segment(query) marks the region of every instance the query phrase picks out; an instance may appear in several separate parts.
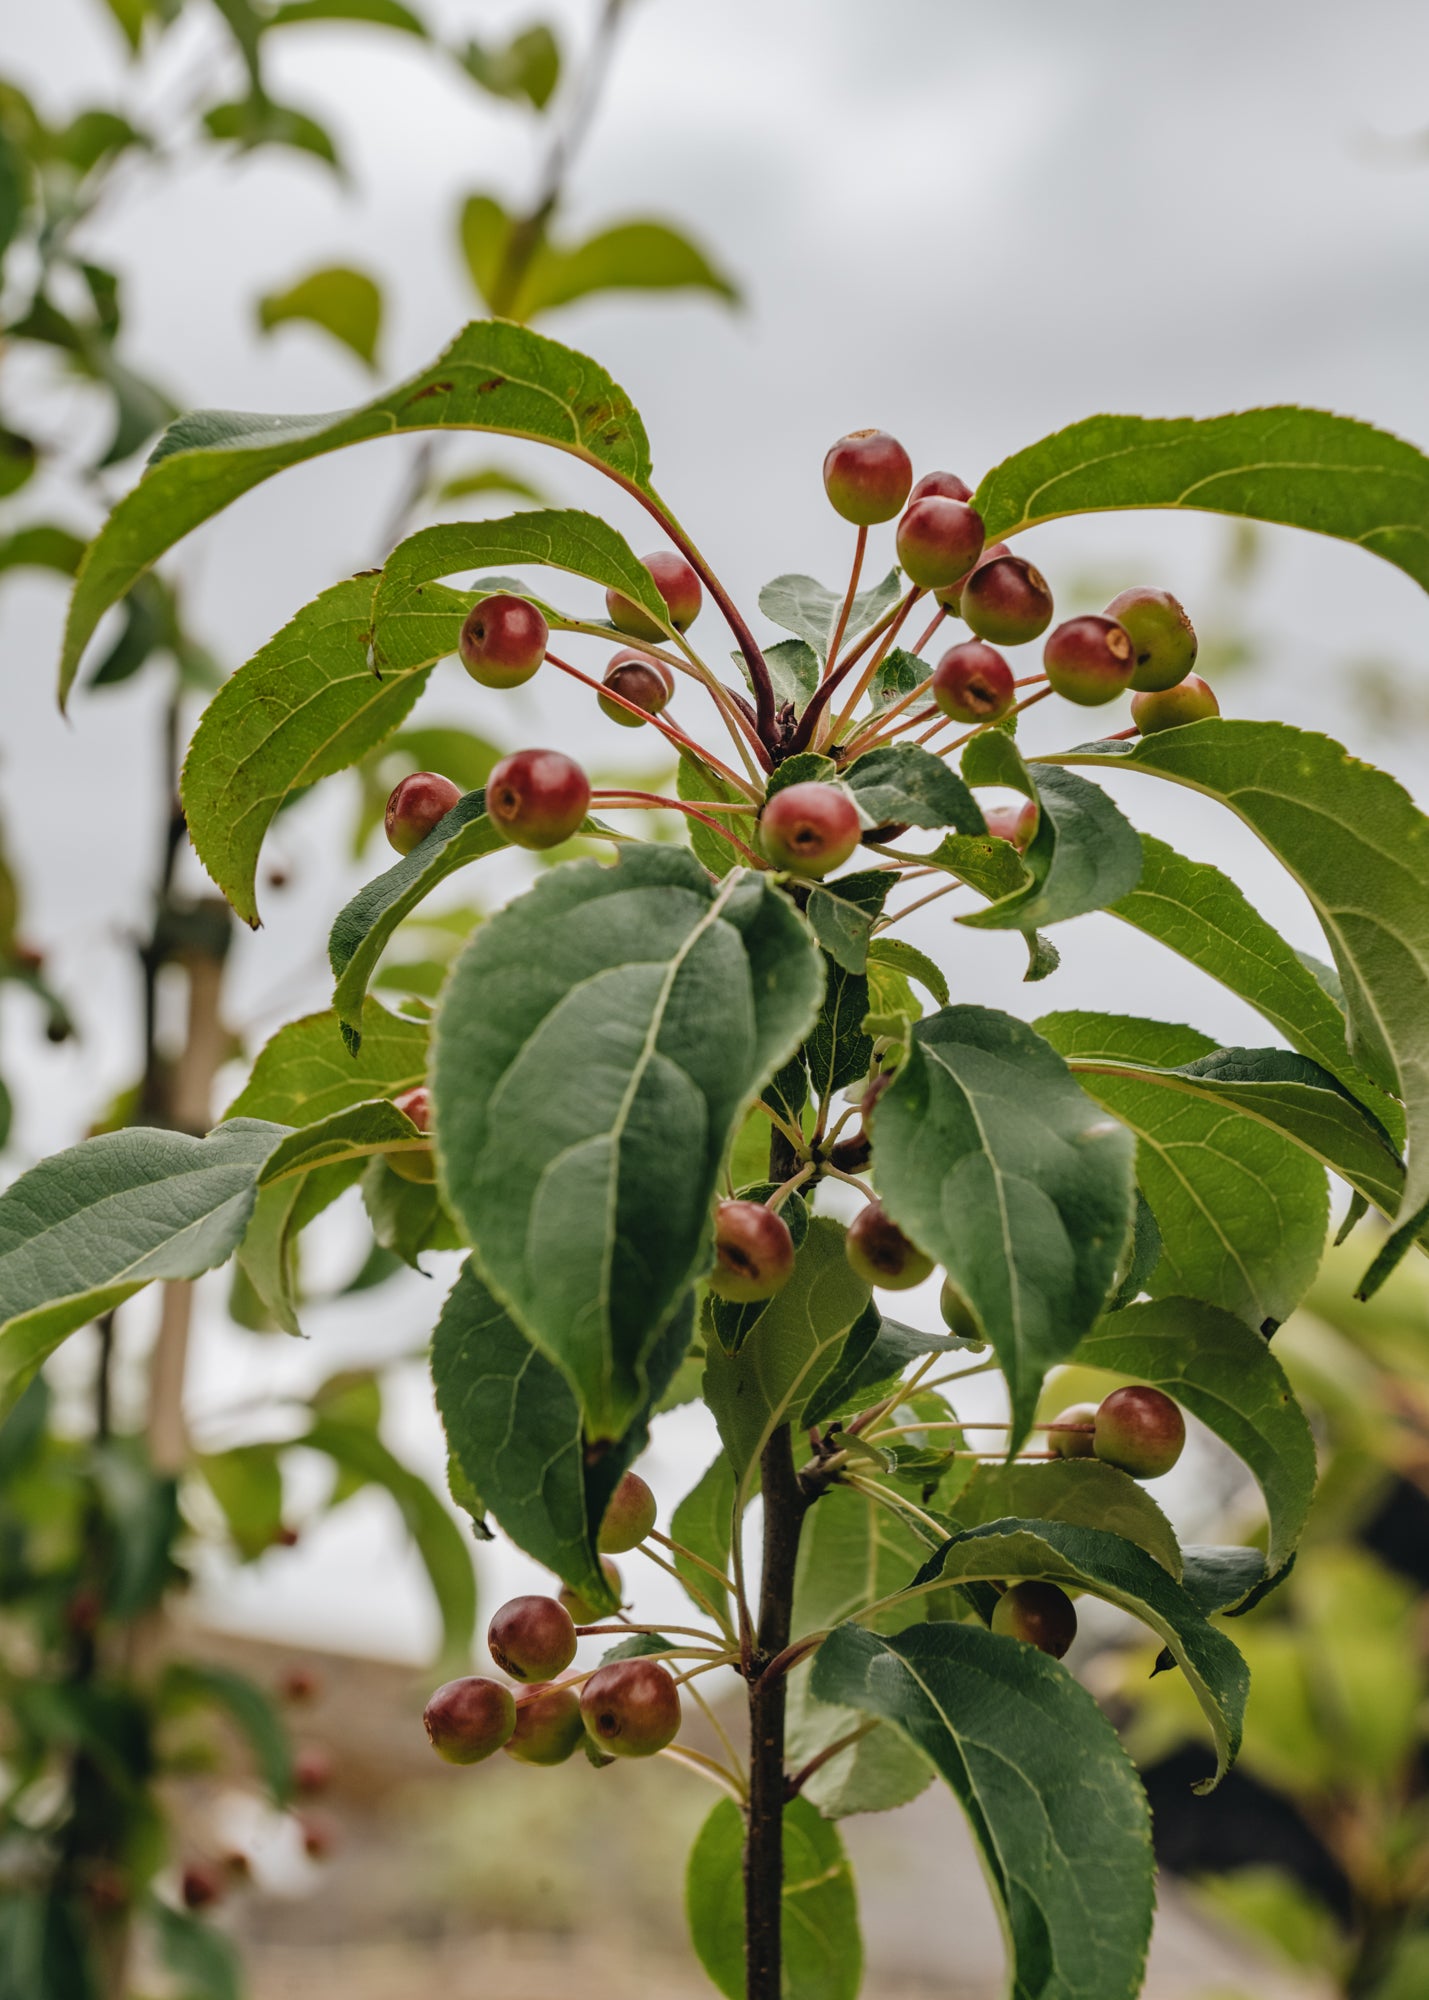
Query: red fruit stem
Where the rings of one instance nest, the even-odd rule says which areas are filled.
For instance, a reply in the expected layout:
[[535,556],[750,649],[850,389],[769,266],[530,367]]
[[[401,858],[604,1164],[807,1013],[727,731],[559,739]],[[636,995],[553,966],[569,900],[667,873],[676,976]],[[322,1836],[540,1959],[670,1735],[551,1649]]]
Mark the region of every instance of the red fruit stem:
[[593,791],[591,797],[613,807],[627,806],[633,809],[666,809],[678,811],[700,821],[742,854],[756,868],[763,870],[768,865],[718,820],[685,801],[654,794],[621,789],[612,791]]
[[916,725],[920,717],[907,717],[901,724],[895,721],[911,703],[927,693],[933,679],[930,674],[906,695],[882,711],[851,738],[845,747],[847,756],[860,754],[882,742],[889,740],[903,728]]
[[839,616],[830,640],[822,677],[827,678],[834,668],[844,637],[856,595],[866,550],[868,530],[866,525],[859,525],[857,532],[856,543],[849,581]]
[[1105,741],[1131,740],[1140,735],[1140,730],[1134,725],[1121,731],[1115,732],[1101,739]]
[[905,617],[912,598],[905,598],[881,618],[823,681],[805,710],[786,753],[792,755],[808,747],[814,731],[835,690],[868,649],[880,640]]
[[735,1586],[729,1575],[718,1567],[683,1544],[676,1541],[656,1529],[652,1529],[648,1538],[657,1542],[679,1559],[683,1559],[706,1573],[722,1585],[725,1590],[733,1594]]
[[[982,730],[995,726],[990,723],[980,723],[957,738],[939,747],[938,754],[945,755],[963,746]],[[1053,691],[1049,685],[1041,685],[1037,691],[1016,704],[1007,714],[1017,715],[1051,695]],[[925,746],[951,718],[943,718],[916,741]]]
[[739,777],[703,746],[661,716],[650,713],[548,651],[545,658],[561,671],[582,682],[599,696],[613,702],[645,722],[651,723],[673,742],[710,768],[753,803],[756,797],[747,780]]
[[875,673],[890,649],[902,625],[918,598],[925,594],[920,587],[914,586],[908,592],[891,624],[862,671],[848,699],[825,733],[837,739],[839,732],[848,726]]

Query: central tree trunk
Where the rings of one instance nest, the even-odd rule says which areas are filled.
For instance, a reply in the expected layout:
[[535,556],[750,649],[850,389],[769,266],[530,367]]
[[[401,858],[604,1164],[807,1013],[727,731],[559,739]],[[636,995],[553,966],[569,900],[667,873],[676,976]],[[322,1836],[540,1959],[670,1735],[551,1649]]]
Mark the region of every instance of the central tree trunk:
[[783,1874],[782,1821],[785,1798],[784,1748],[787,1674],[762,1683],[763,1669],[789,1645],[795,1573],[802,1521],[808,1502],[800,1487],[794,1465],[789,1427],[776,1431],[760,1457],[764,1513],[763,1560],[755,1650],[750,1669],[750,1788],[744,1868],[746,1921],[746,2000],[781,2000],[781,1931]]

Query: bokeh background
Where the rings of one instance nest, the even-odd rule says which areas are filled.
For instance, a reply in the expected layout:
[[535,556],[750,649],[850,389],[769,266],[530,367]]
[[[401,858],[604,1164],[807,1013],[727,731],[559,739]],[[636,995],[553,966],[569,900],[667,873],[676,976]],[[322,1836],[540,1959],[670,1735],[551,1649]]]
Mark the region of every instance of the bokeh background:
[[[1098,409],[1198,415],[1285,401],[1336,409],[1429,443],[1429,14],[1412,0],[1146,8],[1124,0],[1011,0],[993,10],[931,0],[632,1],[567,188],[562,225],[575,236],[632,214],[676,222],[739,293],[605,294],[552,312],[542,328],[601,359],[645,415],[659,484],[742,602],[786,569],[843,581],[851,537],[823,502],[818,467],[834,435],[874,423],[970,481],[1018,446]],[[0,11],[0,65],[54,123],[96,101],[170,128],[177,162],[134,160],[85,227],[85,246],[124,274],[127,357],[183,405],[305,412],[350,404],[426,362],[481,305],[457,243],[460,205],[475,190],[528,204],[549,134],[528,104],[491,97],[417,39],[331,21],[270,39],[269,88],[331,131],[347,172],[285,148],[225,154],[184,137],[194,89],[240,66],[219,8],[194,5],[134,65],[104,0],[14,0]],[[199,1647],[254,1666],[330,1654],[311,1728],[335,1757],[344,1846],[319,1868],[269,1828],[264,1897],[223,1919],[247,1934],[257,1991],[392,1995],[435,1973],[457,1994],[563,1992],[573,1963],[600,1994],[704,1991],[680,1938],[679,1851],[705,1805],[681,1775],[623,1772],[610,1837],[577,1773],[429,1774],[415,1719],[440,1628],[426,1574],[388,1497],[368,1489],[327,1514],[330,1467],[291,1458],[284,1510],[301,1541],[245,1562],[220,1534],[196,1540],[185,1618]],[[133,969],[168,803],[156,751],[165,690],[155,675],[77,698],[64,722],[52,696],[64,582],[24,569],[0,595],[0,807],[34,945],[79,1032],[50,1045],[32,995],[0,990],[0,1042],[15,1103],[9,1169],[79,1137],[133,1081],[139,995]],[[1132,581],[1168,586],[1192,609],[1225,710],[1322,726],[1423,793],[1429,745],[1429,605],[1407,577],[1342,545],[1194,516],[1108,516],[1040,529],[1028,548],[1067,608],[1095,606]],[[455,1258],[347,1292],[363,1230],[353,1195],[314,1231],[302,1344],[234,1327],[223,1276],[199,1288],[187,1414],[200,1450],[273,1435],[273,1407],[347,1368],[381,1373],[385,1443],[440,1490],[444,1460],[420,1351]],[[228,671],[333,579],[382,559],[413,479],[414,446],[379,442],[290,472],[191,538],[171,564],[193,630]],[[221,1110],[268,1032],[329,999],[324,941],[333,910],[383,863],[380,838],[354,851],[358,781],[340,778],[283,815],[268,843],[263,929],[234,943],[223,1010],[236,1041],[213,1100]],[[856,1829],[875,1994],[996,1992],[999,1944],[951,1804],[933,1800]],[[1340,1888],[1293,1864],[1235,1894],[1171,1885],[1150,1991],[1171,1996],[1328,1992]],[[1051,982],[1028,989],[1016,940],[955,929],[936,904],[911,934],[968,994],[1025,1015],[1104,1001],[1110,965],[1120,1007],[1195,1025],[1228,1042],[1266,1038],[1249,1009],[1107,917],[1077,925]],[[1378,1821],[1416,1795],[1423,1633],[1412,1572],[1337,1544],[1305,1619],[1371,1627],[1408,1720],[1385,1760]],[[449,666],[437,672],[415,720],[470,728],[500,748],[549,741],[605,772],[664,771],[658,747],[606,723],[567,684],[493,696]],[[1108,781],[1139,824],[1229,868],[1297,946],[1322,952],[1312,915],[1251,839],[1186,793],[1163,799]],[[1336,1339],[1360,1371],[1412,1380],[1429,1327],[1416,1273],[1395,1294],[1388,1350],[1331,1331],[1344,1281],[1299,1339],[1322,1368],[1325,1438],[1386,1456],[1362,1409],[1333,1416]],[[311,324],[259,329],[254,301],[323,263],[370,270],[385,298],[375,371]],[[103,403],[39,352],[6,356],[4,420],[41,435],[102,445]],[[446,448],[445,470],[499,463],[561,503],[599,507],[643,550],[644,519],[573,462],[472,439]],[[670,1506],[713,1452],[700,1412],[662,1419],[645,1469]],[[417,11],[447,40],[498,43],[536,18],[528,4],[421,0]],[[138,471],[136,459],[88,484],[43,467],[15,506],[36,516],[61,495],[83,530]],[[1238,1498],[1200,1443],[1159,1496],[1192,1527]],[[1088,1678],[1131,1716],[1140,1687],[1115,1621],[1089,1621]],[[140,1421],[153,1312],[142,1300],[125,1314],[115,1383],[119,1410]],[[53,1366],[60,1420],[81,1424],[93,1354],[77,1339]],[[573,75],[595,29],[595,0],[543,4]],[[476,1554],[485,1605],[536,1579],[501,1543]],[[447,899],[490,907],[526,868],[513,856]],[[1325,1749],[1316,1719],[1270,1774],[1293,1794],[1296,1759]],[[1171,1710],[1138,1722],[1150,1760],[1180,1742]],[[1339,1801],[1366,1770],[1352,1743],[1323,1786]],[[1025,731],[1034,748],[1067,726],[1042,708]],[[652,1570],[641,1608],[674,1611]]]

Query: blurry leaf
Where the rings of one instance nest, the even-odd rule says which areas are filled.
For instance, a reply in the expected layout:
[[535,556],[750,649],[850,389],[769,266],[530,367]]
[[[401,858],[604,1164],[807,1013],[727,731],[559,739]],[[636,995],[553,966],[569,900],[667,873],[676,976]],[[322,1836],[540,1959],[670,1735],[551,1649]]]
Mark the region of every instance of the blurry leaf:
[[149,148],[151,141],[125,118],[110,110],[93,107],[78,114],[55,137],[55,152],[80,175],[86,174],[105,156],[115,156],[133,147]]
[[367,274],[350,268],[334,266],[316,270],[283,291],[268,293],[257,302],[258,324],[264,332],[291,320],[307,321],[324,329],[370,367],[374,367],[383,311],[382,293],[377,283]]
[[544,109],[556,89],[560,68],[560,51],[551,29],[544,24],[536,24],[512,36],[504,45],[484,45],[472,39],[461,52],[460,61],[475,81],[491,94],[506,98],[524,97],[538,110]]
[[156,1473],[134,1439],[118,1439],[96,1447],[91,1460],[95,1489],[108,1530],[110,1552],[105,1589],[106,1608],[117,1621],[128,1621],[153,1608],[172,1579],[172,1550],[180,1527],[175,1480]]
[[87,546],[84,540],[67,529],[56,524],[36,523],[0,539],[0,571],[20,567],[38,567],[54,570],[63,575],[74,576]]
[[255,1560],[273,1546],[283,1525],[283,1481],[275,1446],[254,1444],[199,1456],[194,1463],[222,1509],[233,1542],[244,1562]]
[[270,28],[336,21],[359,23],[389,28],[425,39],[428,31],[420,18],[398,0],[281,0],[266,25]]
[[6,498],[24,486],[34,471],[37,458],[37,450],[33,440],[0,425],[0,499]]
[[522,476],[498,466],[474,466],[441,481],[433,490],[431,497],[437,502],[449,502],[485,493],[509,495],[527,500],[537,507],[549,504],[541,489]]
[[251,97],[214,106],[203,114],[203,123],[213,140],[235,142],[244,152],[271,144],[310,153],[340,172],[341,168],[333,140],[324,127],[306,113],[262,97]]
[[740,302],[736,286],[683,234],[658,221],[638,220],[609,227],[576,246],[561,246],[543,237],[525,269],[514,300],[504,310],[522,322],[591,294],[620,290],[696,289],[711,292],[731,303]]
[[[784,1809],[782,1832],[783,1874],[783,1993],[786,2000],[855,2000],[862,1983],[863,1957],[852,1871],[838,1833],[805,1799],[796,1796]],[[693,1947],[712,1983],[729,2000],[742,2000],[746,1990],[744,1937],[743,1816],[733,1800],[717,1802],[696,1839],[687,1866],[686,1907]]]
[[148,1902],[148,1914],[156,1932],[161,1960],[175,1979],[181,2000],[241,2000],[241,1971],[236,1947],[230,1938],[207,1921],[185,1910],[176,1910],[154,1898]]
[[287,1728],[273,1703],[249,1677],[224,1667],[191,1661],[172,1661],[164,1668],[161,1697],[165,1705],[207,1705],[223,1710],[245,1737],[257,1768],[273,1801],[286,1804],[293,1790],[292,1757]]

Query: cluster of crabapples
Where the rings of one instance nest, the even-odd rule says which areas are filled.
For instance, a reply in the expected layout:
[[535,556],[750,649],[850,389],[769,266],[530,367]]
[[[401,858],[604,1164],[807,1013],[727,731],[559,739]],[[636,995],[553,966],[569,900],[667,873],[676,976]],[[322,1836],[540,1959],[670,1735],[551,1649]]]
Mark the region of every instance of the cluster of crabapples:
[[[830,449],[823,466],[824,486],[835,511],[861,531],[897,518],[896,549],[913,597],[929,594],[943,616],[959,617],[974,636],[944,650],[926,679],[927,713],[976,729],[1049,692],[1083,707],[1099,706],[1130,690],[1134,734],[1157,732],[1218,714],[1215,693],[1194,671],[1197,637],[1182,605],[1165,590],[1141,586],[1121,592],[1101,613],[1079,615],[1052,626],[1054,598],[1040,570],[1000,542],[988,545],[970,488],[954,474],[934,471],[915,482],[908,452],[886,431],[851,432]],[[554,848],[578,832],[592,803],[591,783],[579,763],[561,751],[537,748],[516,751],[496,764],[485,789],[486,812],[506,841],[530,849]],[[848,859],[866,834],[851,796],[837,785],[802,781],[777,790],[758,815],[759,846],[772,866],[818,878]],[[530,680],[548,657],[549,626],[540,608],[520,596],[498,592],[479,600],[462,623],[457,652],[471,678],[491,689],[511,689]],[[610,625],[633,642],[614,653],[596,690],[599,708],[613,721],[633,728],[662,716],[675,692],[674,674],[654,647],[669,634],[640,606],[614,589],[606,590]],[[402,780],[388,799],[384,824],[391,844],[403,855],[415,848],[458,801],[459,788],[438,774],[422,772]],[[702,609],[703,589],[695,567],[676,551],[657,551],[642,559],[676,633],[683,635]],[[993,808],[987,823],[993,834],[1025,847],[1035,828],[1036,808],[1030,802],[1019,808]],[[1017,676],[1004,651],[1044,636],[1041,674]],[[835,739],[821,745],[838,761],[844,747]],[[1035,683],[1037,691],[1019,704],[1018,691]]]
[[[613,1660],[584,1676],[567,1677],[583,1631],[597,1626],[595,1609],[567,1588],[557,1597],[538,1594],[518,1596],[501,1606],[488,1625],[487,1648],[497,1667],[517,1684],[516,1689],[488,1676],[468,1676],[445,1683],[431,1696],[423,1715],[428,1738],[440,1756],[453,1764],[474,1765],[502,1751],[519,1762],[547,1766],[563,1763],[584,1743],[594,1762],[653,1756],[673,1743],[681,1724],[681,1703],[676,1679],[658,1659],[639,1655]],[[597,1538],[606,1580],[618,1597],[621,1579],[609,1555],[636,1548],[653,1531],[657,1506],[649,1486],[636,1474],[628,1471],[616,1485]]]

